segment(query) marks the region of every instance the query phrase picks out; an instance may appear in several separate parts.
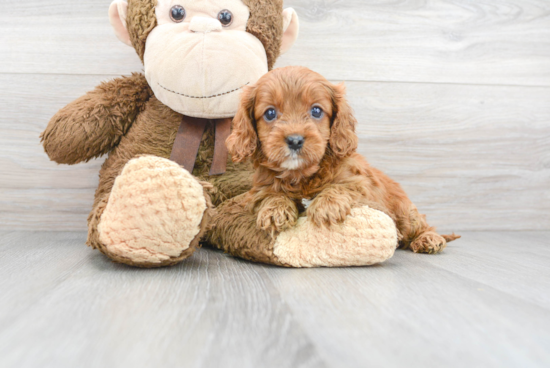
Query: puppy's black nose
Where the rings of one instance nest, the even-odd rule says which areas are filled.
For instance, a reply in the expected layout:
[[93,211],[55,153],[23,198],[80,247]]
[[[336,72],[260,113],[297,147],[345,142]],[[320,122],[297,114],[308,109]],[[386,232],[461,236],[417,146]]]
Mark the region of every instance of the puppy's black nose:
[[292,150],[298,150],[302,148],[304,144],[304,137],[299,135],[291,135],[286,138],[286,140],[288,147]]

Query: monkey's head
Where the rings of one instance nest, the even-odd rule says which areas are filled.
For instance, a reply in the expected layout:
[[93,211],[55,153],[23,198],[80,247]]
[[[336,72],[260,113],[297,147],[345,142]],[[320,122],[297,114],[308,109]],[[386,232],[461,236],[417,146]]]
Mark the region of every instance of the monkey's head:
[[179,113],[194,117],[207,118],[220,118],[233,117],[238,109],[240,91],[245,85],[253,84],[273,66],[278,56],[288,50],[297,38],[299,26],[296,12],[290,8],[283,11],[283,0],[127,0],[114,0],[109,9],[110,20],[118,38],[125,43],[134,47],[144,64],[145,75],[156,97],[163,103]]

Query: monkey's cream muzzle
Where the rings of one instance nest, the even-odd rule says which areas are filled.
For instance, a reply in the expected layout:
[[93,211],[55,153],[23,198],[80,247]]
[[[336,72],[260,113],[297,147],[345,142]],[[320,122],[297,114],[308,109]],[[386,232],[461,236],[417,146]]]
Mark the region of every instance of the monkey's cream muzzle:
[[157,98],[172,109],[182,114],[204,118],[219,118],[234,117],[238,107],[240,91],[244,86],[254,83],[267,72],[267,57],[263,45],[256,37],[246,32],[223,28],[218,20],[212,18],[195,16],[189,23],[159,25],[149,35],[144,57],[145,75]]

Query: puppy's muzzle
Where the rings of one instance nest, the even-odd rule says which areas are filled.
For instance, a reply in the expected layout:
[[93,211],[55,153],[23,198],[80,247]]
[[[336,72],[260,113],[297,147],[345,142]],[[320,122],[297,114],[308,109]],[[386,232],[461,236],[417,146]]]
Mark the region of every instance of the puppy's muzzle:
[[299,135],[291,135],[286,138],[286,142],[290,150],[295,151],[299,151],[303,147],[305,139],[303,136]]

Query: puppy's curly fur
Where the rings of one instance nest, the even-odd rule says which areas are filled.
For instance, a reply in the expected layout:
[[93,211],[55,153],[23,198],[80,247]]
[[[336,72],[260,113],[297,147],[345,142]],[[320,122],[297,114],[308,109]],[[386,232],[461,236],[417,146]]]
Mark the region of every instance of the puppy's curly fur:
[[[400,185],[372,166],[357,151],[358,140],[355,130],[357,122],[346,99],[344,85],[333,85],[317,73],[302,67],[287,67],[274,70],[263,77],[253,86],[247,87],[242,96],[240,108],[234,120],[233,132],[226,142],[234,160],[240,162],[252,156],[256,170],[252,189],[246,194],[250,210],[257,214],[257,224],[260,229],[273,233],[287,229],[295,224],[301,212],[306,210],[309,220],[319,226],[329,227],[344,221],[353,207],[366,205],[384,212],[394,219],[400,234],[400,244],[402,248],[409,248],[416,252],[437,253],[444,249],[448,242],[457,239],[457,235],[439,235],[426,221],[425,216],[419,213]],[[288,138],[297,137],[303,142],[298,147]],[[313,200],[307,210],[302,205],[302,199]],[[271,115],[265,115],[270,110]]]

